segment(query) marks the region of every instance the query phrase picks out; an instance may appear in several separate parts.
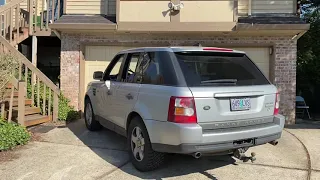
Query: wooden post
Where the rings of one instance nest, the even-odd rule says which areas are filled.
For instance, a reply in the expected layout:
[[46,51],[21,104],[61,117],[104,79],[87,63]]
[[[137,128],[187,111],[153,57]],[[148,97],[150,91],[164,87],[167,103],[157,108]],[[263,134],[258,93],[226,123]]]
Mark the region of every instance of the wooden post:
[[9,37],[10,39],[9,41],[11,44],[12,40],[13,36],[12,38],[13,35],[12,32],[13,34],[13,7],[11,7],[10,10],[9,27]]
[[1,118],[5,118],[5,101],[2,101],[1,103],[0,101],[1,105],[1,117],[0,115]]
[[28,0],[28,5],[29,19],[29,24],[28,22],[29,26],[29,35],[32,35],[33,33],[33,17],[34,19],[33,14],[33,0]]
[[[32,63],[36,68],[37,66],[37,36],[32,36]],[[36,80],[36,75],[33,71],[32,73],[32,77],[31,82],[32,88],[35,84],[37,79]]]
[[50,118],[51,120],[51,98],[52,100],[51,95],[51,91],[52,91],[49,87],[49,95],[48,99],[49,97],[48,102],[48,115]]
[[32,36],[32,64],[34,64],[37,68],[37,36]]
[[17,43],[20,37],[20,4],[17,4],[16,10],[15,13],[15,23],[17,35],[18,36],[14,38],[17,38]]
[[59,101],[57,93],[54,93],[53,102],[53,120],[55,123],[58,119],[58,105]]
[[43,107],[42,106],[43,110],[43,115],[46,115],[46,84],[44,84],[43,89],[43,100],[42,105]]
[[22,125],[24,125],[25,115],[25,107],[26,93],[25,95],[26,83],[24,82],[19,82],[18,91],[19,95],[18,93],[18,123]]
[[40,108],[40,80],[38,76],[37,79],[37,107]]
[[248,0],[248,16],[251,16],[252,14],[252,0]]
[[11,90],[10,101],[9,105],[9,109],[8,122],[11,122],[12,120],[12,113],[13,105],[14,91],[15,89],[13,85],[12,84]]

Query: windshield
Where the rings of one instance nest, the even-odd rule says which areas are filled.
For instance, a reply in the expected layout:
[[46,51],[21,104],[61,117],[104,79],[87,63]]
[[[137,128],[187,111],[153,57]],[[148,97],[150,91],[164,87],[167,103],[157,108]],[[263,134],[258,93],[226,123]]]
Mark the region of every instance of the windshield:
[[176,52],[175,54],[177,58],[183,73],[187,82],[188,86],[235,86],[258,85],[262,85],[269,84],[268,80],[265,77],[252,61],[244,54],[236,53],[207,52],[192,52]]

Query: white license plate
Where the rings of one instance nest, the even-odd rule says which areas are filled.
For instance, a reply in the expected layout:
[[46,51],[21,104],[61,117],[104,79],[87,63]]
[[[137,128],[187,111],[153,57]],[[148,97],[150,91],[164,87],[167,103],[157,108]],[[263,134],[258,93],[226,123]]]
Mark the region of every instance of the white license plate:
[[231,112],[232,111],[239,111],[248,110],[252,107],[251,106],[250,98],[236,98],[234,99],[230,99]]

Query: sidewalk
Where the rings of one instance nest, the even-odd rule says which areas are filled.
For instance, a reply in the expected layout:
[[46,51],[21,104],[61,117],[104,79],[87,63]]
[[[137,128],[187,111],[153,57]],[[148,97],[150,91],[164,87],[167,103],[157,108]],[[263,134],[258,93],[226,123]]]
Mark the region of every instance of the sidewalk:
[[308,125],[300,124],[286,128],[277,146],[273,146],[269,144],[252,148],[248,152],[256,152],[257,161],[244,163],[235,160],[228,156],[221,156],[203,157],[197,160],[190,156],[176,155],[170,155],[170,160],[165,166],[158,170],[146,173],[141,173],[134,169],[129,160],[126,150],[126,139],[110,131],[106,130],[98,132],[90,132],[86,130],[82,119],[70,124],[66,127],[55,128],[48,126],[40,126],[33,130],[39,132],[41,138],[31,142],[27,145],[12,152],[13,159],[10,161],[4,161],[0,162],[0,175],[7,180],[27,180],[48,179],[52,180],[69,179],[114,179],[118,180],[137,179],[175,179],[179,180],[190,179],[259,179],[270,180],[279,179],[283,180],[288,179],[294,179],[301,180],[310,178],[313,180],[320,180],[320,125]]

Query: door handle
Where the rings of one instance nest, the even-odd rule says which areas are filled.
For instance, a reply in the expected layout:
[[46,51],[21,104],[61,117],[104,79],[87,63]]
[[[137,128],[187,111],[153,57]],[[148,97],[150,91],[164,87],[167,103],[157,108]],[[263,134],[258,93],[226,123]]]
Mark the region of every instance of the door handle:
[[107,92],[107,95],[112,95],[112,93],[109,89]]
[[126,95],[126,98],[129,100],[133,99],[133,95],[132,97],[131,93],[130,93]]

